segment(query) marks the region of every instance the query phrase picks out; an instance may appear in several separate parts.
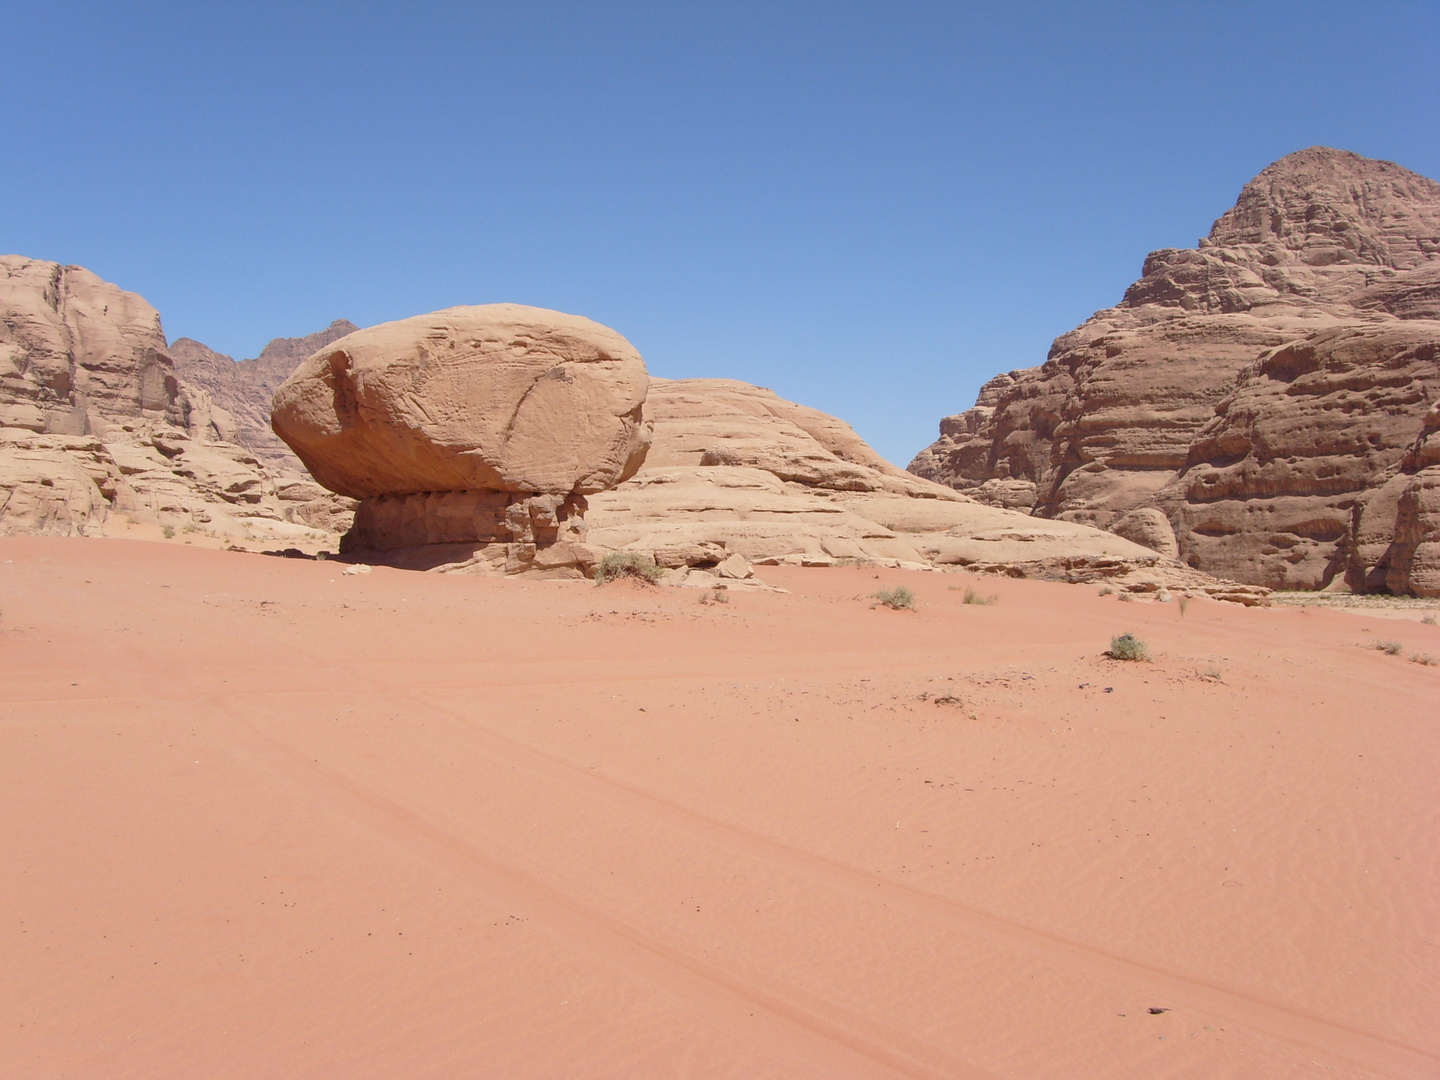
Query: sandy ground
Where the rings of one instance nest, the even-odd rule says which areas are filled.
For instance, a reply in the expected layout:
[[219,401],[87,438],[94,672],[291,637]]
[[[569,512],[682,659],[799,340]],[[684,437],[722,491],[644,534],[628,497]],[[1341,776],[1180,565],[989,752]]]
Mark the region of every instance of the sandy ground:
[[[1440,667],[1409,662],[1412,652],[1440,656],[1440,627],[1303,608],[1122,603],[1093,589],[1024,581],[983,581],[995,605],[963,605],[964,577],[848,568],[762,572],[789,594],[748,594],[705,606],[689,591],[445,577],[386,570],[347,578],[338,565],[124,540],[0,539],[0,1075],[8,1078],[811,1077],[1440,1077]],[[1149,641],[1154,663],[1119,663],[1101,654],[1122,630]],[[868,594],[903,581],[920,599],[915,613],[872,607]],[[1366,646],[1391,637],[1405,647],[1397,657]]]

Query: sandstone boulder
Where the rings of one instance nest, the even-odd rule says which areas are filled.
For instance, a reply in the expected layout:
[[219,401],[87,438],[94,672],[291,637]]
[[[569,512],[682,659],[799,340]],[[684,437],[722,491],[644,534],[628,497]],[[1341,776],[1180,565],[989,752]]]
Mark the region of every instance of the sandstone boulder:
[[581,317],[509,303],[454,308],[357,331],[326,346],[300,365],[275,393],[271,424],[323,486],[356,499],[435,492],[478,491],[583,495],[603,490],[635,473],[644,458],[649,436],[642,414],[648,380],[641,357],[621,334]]
[[631,344],[613,330],[578,316],[506,303],[455,308],[355,332],[325,345],[294,371],[275,393],[272,425],[321,483],[333,491],[361,500],[341,551],[373,553],[376,561],[413,568],[572,576],[586,573],[594,560],[584,542],[586,497],[634,475],[649,446],[650,426],[643,415],[648,379],[642,360]]
[[102,536],[109,506],[91,475],[64,449],[36,446],[5,440],[0,442],[0,535],[37,535]]
[[1021,506],[1031,485],[1033,514],[1105,527],[1168,552],[1167,526],[1183,561],[1215,575],[1274,588],[1320,588],[1340,578],[1355,588],[1394,588],[1388,557],[1403,482],[1392,483],[1424,413],[1440,395],[1434,349],[1440,342],[1440,185],[1393,164],[1315,147],[1280,160],[1251,181],[1197,249],[1153,251],[1121,303],[1056,339],[1045,365],[997,377],[983,387],[974,409],[940,421],[941,438],[912,461],[910,471],[997,505]]
[[1128,511],[1111,525],[1110,531],[1169,558],[1178,558],[1179,551],[1173,527],[1163,512],[1152,507]]

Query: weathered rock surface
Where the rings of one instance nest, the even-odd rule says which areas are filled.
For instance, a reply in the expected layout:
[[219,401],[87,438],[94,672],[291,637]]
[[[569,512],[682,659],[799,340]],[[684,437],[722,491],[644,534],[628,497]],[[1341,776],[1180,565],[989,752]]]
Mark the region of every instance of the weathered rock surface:
[[983,572],[1084,581],[1110,580],[1142,592],[1168,585],[1257,603],[1267,590],[1220,586],[1214,579],[1123,538],[1078,523],[1044,520],[979,502],[903,472],[882,459],[842,421],[748,384],[722,379],[651,380],[645,413],[655,426],[646,465],[631,479],[589,499],[587,544],[598,553],[613,550],[640,550],[671,570],[674,583],[711,587],[715,570],[737,554],[756,564],[791,563],[820,566],[857,561],[912,568],[957,567]]
[[337,320],[321,331],[298,338],[276,338],[268,343],[257,358],[236,361],[190,338],[179,338],[168,346],[175,372],[192,401],[191,432],[197,436],[240,444],[267,466],[303,472],[303,465],[271,428],[270,417],[273,394],[302,361],[321,348],[359,329],[348,320]]
[[1321,588],[1340,578],[1353,588],[1408,592],[1429,588],[1397,565],[1426,567],[1396,550],[1400,492],[1425,465],[1409,451],[1428,408],[1440,398],[1436,350],[1440,339],[1440,185],[1395,165],[1321,147],[1284,157],[1251,181],[1197,249],[1154,251],[1121,302],[1056,340],[1045,365],[999,376],[983,386],[975,408],[940,421],[941,438],[914,459],[909,470],[997,505],[1031,510],[1036,517],[1092,523],[1167,552],[1171,541],[1156,515],[1164,518],[1182,560],[1209,573],[1274,588]]
[[85,269],[14,256],[0,256],[0,426],[53,434],[86,435],[109,422],[145,419],[184,424],[179,387],[166,349],[158,312],[139,296],[124,292]]
[[642,358],[620,334],[584,318],[510,303],[453,308],[348,334],[305,361],[275,392],[271,424],[323,486],[353,498],[449,491],[493,491],[582,495],[605,489],[633,474],[644,457],[649,435],[641,413],[648,382]]
[[349,507],[306,477],[266,468],[243,447],[210,437],[195,416],[209,405],[204,390],[188,388],[176,377],[157,313],[148,303],[83,269],[14,256],[0,257],[0,534],[38,533],[95,536],[127,531],[135,524],[243,541],[299,543],[333,540],[334,525],[348,516]]
[[644,459],[651,431],[642,413],[648,380],[642,358],[620,334],[585,318],[521,305],[494,304],[450,309],[352,333],[315,352],[278,388],[271,423],[319,481],[333,491],[362,500],[354,525],[341,546],[346,552],[383,552],[391,563],[579,575],[592,561],[583,541],[585,497],[632,476]]

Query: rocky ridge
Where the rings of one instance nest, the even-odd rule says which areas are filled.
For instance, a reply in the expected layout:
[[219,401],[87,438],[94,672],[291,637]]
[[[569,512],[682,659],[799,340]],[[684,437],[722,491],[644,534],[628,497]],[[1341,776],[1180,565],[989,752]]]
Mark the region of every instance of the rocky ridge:
[[909,470],[995,505],[1110,529],[1212,574],[1273,588],[1344,588],[1440,596],[1440,527],[1432,409],[1440,392],[1440,185],[1394,164],[1314,147],[1279,160],[1251,181],[1196,249],[1154,251],[1121,302],[1056,340],[1044,365],[998,376],[983,386],[974,408],[940,421],[940,439],[917,455]]
[[265,466],[246,448],[215,436],[213,403],[204,389],[185,384],[177,377],[156,310],[139,296],[124,291],[84,269],[16,256],[0,256],[0,534],[108,535],[146,529],[169,534],[207,535],[229,542],[316,544],[332,538],[336,525],[347,518],[347,505],[302,474]]
[[725,578],[747,577],[749,564],[835,565],[857,563],[916,569],[949,569],[1080,582],[1111,581],[1116,587],[1140,593],[1187,592],[1250,603],[1262,602],[1268,590],[1222,582],[1123,538],[1077,523],[1043,520],[973,500],[946,487],[909,474],[885,461],[840,419],[781,398],[769,390],[731,379],[651,379],[645,410],[654,432],[645,465],[630,480],[588,498],[586,542],[597,554],[616,550],[639,551],[669,570],[668,582],[706,588]]

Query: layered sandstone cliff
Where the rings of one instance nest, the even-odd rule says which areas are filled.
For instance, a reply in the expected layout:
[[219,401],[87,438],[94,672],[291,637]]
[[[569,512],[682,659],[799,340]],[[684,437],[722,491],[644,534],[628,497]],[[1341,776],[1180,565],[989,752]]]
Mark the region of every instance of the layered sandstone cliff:
[[1425,416],[1440,396],[1440,185],[1393,164],[1315,147],[1283,158],[1257,176],[1196,249],[1154,251],[1121,302],[1056,340],[1044,365],[999,376],[984,385],[974,408],[941,421],[941,438],[913,460],[909,470],[990,503],[1105,527],[1220,576],[1273,587],[1312,589],[1343,583],[1354,589],[1440,595],[1431,548],[1436,530]]
[[124,291],[84,269],[16,256],[0,256],[0,534],[102,535],[140,525],[171,533],[190,533],[265,544],[325,541],[346,516],[346,505],[301,474],[266,467],[244,447],[215,436],[210,398],[203,388],[187,386],[177,377],[156,310],[139,296]]
[[633,478],[589,498],[587,543],[597,552],[624,550],[642,552],[670,570],[672,582],[704,586],[735,563],[782,563],[822,566],[856,561],[917,569],[946,568],[1082,582],[1105,580],[1140,593],[1170,587],[1250,603],[1262,601],[1265,590],[1222,583],[1122,537],[1073,522],[1045,520],[975,501],[946,487],[906,473],[885,461],[840,419],[781,398],[769,390],[728,379],[652,380],[645,408],[654,433],[645,465]]

